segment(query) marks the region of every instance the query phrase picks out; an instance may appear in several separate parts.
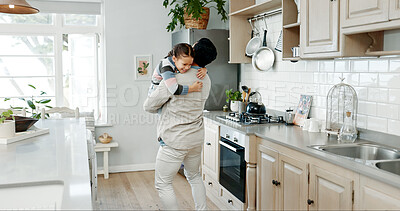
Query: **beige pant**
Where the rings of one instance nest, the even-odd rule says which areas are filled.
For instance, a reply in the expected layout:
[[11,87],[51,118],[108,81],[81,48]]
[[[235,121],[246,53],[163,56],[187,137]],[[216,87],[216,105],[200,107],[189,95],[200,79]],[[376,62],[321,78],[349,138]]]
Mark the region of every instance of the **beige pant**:
[[159,193],[160,199],[164,209],[173,210],[178,210],[179,208],[172,184],[174,176],[177,174],[182,162],[184,163],[184,172],[188,181],[191,186],[196,210],[207,210],[206,199],[206,194],[204,184],[203,184],[200,170],[202,146],[186,150],[180,150],[172,148],[168,146],[160,146],[156,159],[155,174],[155,186]]

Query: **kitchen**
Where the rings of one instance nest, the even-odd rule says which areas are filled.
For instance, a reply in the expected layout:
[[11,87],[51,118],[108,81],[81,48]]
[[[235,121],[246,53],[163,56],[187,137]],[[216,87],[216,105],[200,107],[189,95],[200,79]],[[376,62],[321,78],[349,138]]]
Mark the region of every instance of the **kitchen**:
[[[232,90],[241,92],[243,84],[260,93],[268,114],[278,116],[285,116],[285,109],[297,107],[301,94],[313,95],[309,117],[321,120],[326,120],[326,99],[329,89],[340,82],[340,77],[345,78],[344,82],[354,87],[358,98],[357,127],[363,140],[372,141],[398,150],[400,92],[398,72],[400,65],[400,58],[396,56],[396,32],[385,32],[383,46],[376,55],[357,55],[342,46],[346,44],[342,34],[338,35],[336,42],[340,41],[335,51],[331,48],[324,54],[318,49],[312,53],[312,46],[302,53],[302,47],[306,45],[302,28],[305,16],[300,12],[301,25],[297,25],[297,12],[285,13],[285,9],[296,10],[293,0],[273,1],[251,1],[245,0],[242,5],[230,0],[225,7],[228,12],[231,6],[236,12],[249,7],[254,3],[262,6],[253,8],[256,14],[231,16],[228,22],[222,22],[212,7],[207,29],[223,29],[230,30],[230,61],[233,66],[239,66],[239,83]],[[276,176],[260,187],[263,181],[258,181],[260,159],[264,158],[262,167],[268,166],[267,160],[273,160],[271,154],[277,154],[276,160],[287,160],[291,158],[301,158],[300,163],[306,167],[300,178],[307,181],[309,173],[314,175],[325,169],[331,170],[317,175],[323,182],[321,188],[339,190],[345,189],[344,194],[337,194],[334,202],[326,207],[315,198],[314,180],[296,187],[302,188],[296,200],[300,207],[288,207],[294,209],[399,209],[399,179],[398,175],[361,164],[352,160],[306,147],[310,145],[325,145],[327,138],[324,133],[314,133],[303,131],[301,127],[280,125],[243,126],[216,118],[226,114],[218,111],[205,113],[206,136],[213,136],[216,144],[210,143],[214,150],[203,150],[210,153],[204,160],[205,185],[209,199],[215,204],[214,209],[285,209],[284,198],[286,192],[281,190],[284,183],[280,179],[281,166],[274,163]],[[133,175],[135,172],[151,177],[159,144],[156,141],[156,117],[143,111],[142,106],[147,94],[149,80],[135,80],[134,71],[134,55],[152,55],[152,63],[153,69],[172,47],[171,33],[165,29],[170,21],[168,14],[169,10],[164,8],[161,1],[130,0],[104,0],[102,10],[104,17],[104,28],[95,30],[103,30],[105,50],[102,61],[105,68],[104,79],[99,84],[106,96],[106,106],[102,114],[107,117],[104,123],[96,125],[96,139],[104,133],[109,133],[119,145],[109,152],[109,180],[103,179],[103,175],[99,174],[98,195],[106,209],[159,209],[155,205],[138,207],[129,205],[132,195],[121,193],[117,191],[113,193],[126,201],[112,205],[113,194],[109,192],[108,198],[101,198],[101,188],[114,186],[125,188],[114,181],[124,181],[123,171]],[[245,151],[255,150],[251,154],[245,156],[248,178],[253,178],[253,183],[246,183],[245,204],[219,184],[219,141],[223,128],[229,128],[235,133],[231,137],[245,135]],[[283,13],[271,15],[265,19],[268,27],[267,46],[274,50],[282,30],[283,36],[283,53],[273,50],[276,57],[272,69],[265,71],[254,70],[250,58],[245,56],[245,47],[251,36],[251,27],[247,20],[248,17],[266,13],[281,8]],[[351,26],[351,21],[343,22],[342,16],[345,0],[325,1],[331,5],[328,11],[338,11],[329,15],[341,21],[332,22],[337,33],[347,33],[351,39],[356,30],[364,38],[369,26],[379,30],[396,29],[396,20],[386,22],[375,17],[369,19],[377,22]],[[378,8],[385,8],[386,14],[392,6],[381,6],[398,1],[382,1],[368,1]],[[352,185],[342,187],[336,186],[326,178],[344,177],[343,183]],[[104,153],[97,153],[99,171],[103,169]],[[300,58],[294,58],[291,48],[300,45]],[[322,40],[323,44],[329,43],[324,36],[332,37],[323,33],[313,38]],[[12,30],[19,34],[24,30],[24,26],[15,26]],[[259,19],[255,25],[259,28],[264,28],[264,19]],[[267,203],[273,198],[280,202],[274,207],[267,207],[275,202]],[[336,136],[331,136],[329,144],[337,143]],[[1,34],[9,34],[7,27],[2,27]],[[154,196],[154,192],[148,193],[139,185],[144,194]],[[364,53],[371,43],[371,37],[367,46],[362,47]],[[188,188],[188,183],[179,182],[178,184]],[[350,0],[352,6],[362,4]],[[316,1],[301,1],[300,6],[305,2],[315,3]],[[322,18],[315,18],[311,20],[327,21]],[[384,191],[377,190],[376,187],[385,187]],[[322,30],[325,25],[321,24],[321,28],[309,30]],[[277,196],[262,198],[273,193]],[[290,168],[300,172],[290,163]],[[195,209],[186,204],[185,209]],[[352,49],[359,49],[353,42]],[[307,200],[315,201],[308,206]],[[34,34],[43,28],[38,27]],[[374,196],[383,200],[378,202]],[[82,1],[91,3],[100,1]],[[368,6],[359,8],[368,10]],[[312,44],[319,45],[318,40]],[[35,1],[28,1],[33,5]],[[362,188],[369,184],[369,188]]]

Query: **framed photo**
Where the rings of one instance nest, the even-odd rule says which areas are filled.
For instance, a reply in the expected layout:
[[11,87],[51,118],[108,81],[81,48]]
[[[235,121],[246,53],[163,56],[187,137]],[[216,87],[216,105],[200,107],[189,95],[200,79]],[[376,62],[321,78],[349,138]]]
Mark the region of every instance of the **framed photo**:
[[304,122],[307,118],[310,111],[312,100],[312,96],[310,95],[301,95],[300,97],[299,104],[297,108],[297,110],[295,114],[294,123],[296,125],[303,126],[304,124]]
[[152,56],[150,55],[139,55],[141,56],[136,56],[134,57],[135,65],[135,80],[146,80],[150,81],[152,74],[152,69],[153,71],[152,64]]

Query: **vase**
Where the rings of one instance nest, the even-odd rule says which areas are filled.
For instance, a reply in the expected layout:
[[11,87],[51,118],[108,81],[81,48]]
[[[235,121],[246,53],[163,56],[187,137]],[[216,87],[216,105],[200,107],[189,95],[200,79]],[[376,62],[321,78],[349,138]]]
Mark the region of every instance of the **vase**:
[[239,110],[239,101],[237,101],[231,100],[230,107],[231,111],[234,112],[238,112]]
[[192,15],[188,15],[186,12],[186,8],[185,7],[184,20],[185,24],[185,28],[190,29],[188,28],[206,29],[208,24],[209,19],[210,9],[206,7],[203,7],[203,10],[204,8],[206,12],[200,15],[202,17],[197,20],[194,18],[192,18]]
[[0,123],[0,138],[10,138],[15,136],[15,121],[11,120],[5,120],[4,123]]

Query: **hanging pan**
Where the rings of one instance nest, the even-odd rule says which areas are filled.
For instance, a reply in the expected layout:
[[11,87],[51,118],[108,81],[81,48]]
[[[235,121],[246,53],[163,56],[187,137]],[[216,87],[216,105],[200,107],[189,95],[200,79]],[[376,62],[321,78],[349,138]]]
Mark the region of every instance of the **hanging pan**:
[[255,28],[258,32],[258,29],[253,27],[252,23],[252,19],[249,19],[249,22],[252,29],[252,33],[251,40],[247,43],[246,48],[246,56],[251,57],[258,49],[261,45],[261,38],[257,35],[259,35],[259,32],[256,33],[256,36],[252,36],[254,35],[254,30]]
[[265,28],[264,32],[263,45],[253,54],[252,59],[252,65],[254,69],[261,71],[265,71],[270,69],[273,66],[275,59],[274,51],[267,47],[266,37],[267,35],[267,25],[265,21],[266,30]]

